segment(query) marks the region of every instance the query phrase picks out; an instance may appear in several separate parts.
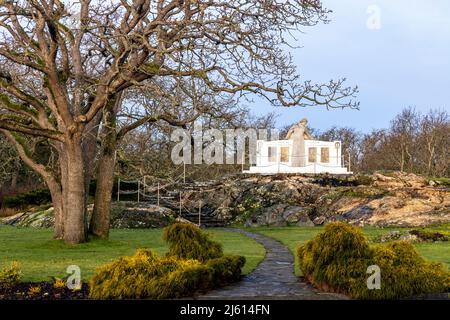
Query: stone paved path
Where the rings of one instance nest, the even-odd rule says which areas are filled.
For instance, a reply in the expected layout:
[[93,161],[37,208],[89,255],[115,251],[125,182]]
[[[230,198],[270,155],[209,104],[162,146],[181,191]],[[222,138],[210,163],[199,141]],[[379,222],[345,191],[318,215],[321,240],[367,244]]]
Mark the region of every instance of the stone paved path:
[[322,293],[313,288],[313,287],[294,275],[294,258],[291,252],[285,245],[271,238],[258,234],[251,233],[240,229],[226,229],[226,231],[235,232],[239,232],[255,240],[263,245],[266,250],[266,255],[264,259],[251,274],[247,275],[242,281],[229,286],[211,291],[204,295],[195,298],[198,299],[231,299],[235,300],[252,299],[302,300],[333,299],[346,299],[346,297],[341,295]]

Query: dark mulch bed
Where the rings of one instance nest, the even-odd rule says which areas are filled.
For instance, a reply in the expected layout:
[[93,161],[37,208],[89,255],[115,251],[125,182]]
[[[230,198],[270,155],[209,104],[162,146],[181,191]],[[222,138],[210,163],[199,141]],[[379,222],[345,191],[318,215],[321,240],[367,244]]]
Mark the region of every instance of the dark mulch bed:
[[[0,300],[84,300],[89,299],[89,292],[87,284],[83,284],[81,290],[75,291],[65,288],[58,289],[53,287],[53,283],[43,282],[37,283],[20,283],[12,287],[5,288],[0,286]],[[450,292],[446,293],[438,294],[421,295],[405,299],[407,300],[450,300]],[[30,288],[37,287],[41,288],[41,292],[37,294],[30,293]]]
[[[37,283],[20,283],[11,287],[0,287],[0,300],[73,300],[88,299],[88,285],[83,283],[81,290],[73,291],[67,288],[54,288],[53,283],[43,282]],[[40,293],[31,293],[29,289],[33,287],[37,287],[41,288]]]

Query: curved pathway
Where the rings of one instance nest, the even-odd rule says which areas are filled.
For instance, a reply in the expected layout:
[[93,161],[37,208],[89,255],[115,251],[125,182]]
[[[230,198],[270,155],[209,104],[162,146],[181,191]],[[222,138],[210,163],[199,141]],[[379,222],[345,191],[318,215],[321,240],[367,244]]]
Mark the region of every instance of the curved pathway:
[[258,234],[252,233],[239,229],[225,229],[226,231],[242,233],[260,243],[266,248],[266,255],[263,260],[252,273],[244,277],[242,281],[236,283],[226,287],[214,290],[196,298],[197,299],[266,299],[289,300],[303,300],[307,299],[311,300],[322,299],[346,299],[345,296],[320,292],[300,278],[296,277],[294,273],[294,258],[291,252],[286,246],[274,239]]

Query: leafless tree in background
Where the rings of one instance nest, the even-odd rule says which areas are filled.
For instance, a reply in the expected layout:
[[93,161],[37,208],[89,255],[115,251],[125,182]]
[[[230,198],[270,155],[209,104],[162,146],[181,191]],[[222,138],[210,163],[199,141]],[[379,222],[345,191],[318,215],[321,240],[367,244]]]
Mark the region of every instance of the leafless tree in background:
[[431,110],[420,119],[419,130],[420,133],[416,139],[417,167],[417,171],[421,172],[427,175],[440,176],[449,175],[450,159],[450,115],[442,110]]
[[[441,177],[450,176],[450,114],[443,110],[430,109],[426,114],[421,114],[413,108],[405,108],[392,120],[389,128],[375,130],[366,134],[360,134],[356,140],[352,139],[348,141],[361,141],[356,144],[358,156],[354,162],[356,171],[365,172],[372,172],[378,170],[395,170],[426,175],[434,177]],[[346,141],[345,136],[341,140]]]
[[358,169],[359,160],[361,156],[361,149],[360,145],[361,141],[361,133],[352,128],[346,127],[337,127],[335,126],[323,132],[318,135],[319,140],[331,141],[338,140],[342,141],[342,154],[346,160],[347,166],[350,162],[351,171]]
[[316,139],[329,141],[340,140],[344,143],[342,152],[345,157],[347,164],[350,157],[352,171],[369,173],[379,170],[400,171],[420,174],[432,177],[441,177],[450,176],[450,115],[446,110],[431,109],[425,114],[420,113],[415,108],[409,107],[403,109],[390,123],[389,127],[385,129],[375,129],[368,133],[361,133],[352,128],[335,126],[327,130],[323,131],[312,128],[310,130]]

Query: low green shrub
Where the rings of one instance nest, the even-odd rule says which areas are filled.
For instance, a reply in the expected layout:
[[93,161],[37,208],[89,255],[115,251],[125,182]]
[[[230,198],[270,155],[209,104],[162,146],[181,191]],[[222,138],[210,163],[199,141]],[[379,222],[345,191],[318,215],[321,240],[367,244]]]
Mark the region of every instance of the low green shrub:
[[241,275],[241,271],[246,262],[245,257],[239,256],[223,256],[223,257],[212,259],[206,262],[207,266],[212,269],[212,279],[214,286],[221,286],[230,283],[235,282],[239,280]]
[[326,174],[322,174],[314,178],[313,183],[321,184],[321,186],[344,187],[354,187],[362,185],[364,186],[368,186],[372,185],[374,181],[372,177],[368,175],[362,174],[355,175],[351,176],[342,177],[334,176],[330,176]]
[[159,299],[178,298],[192,295],[192,294],[236,281],[240,278],[241,270],[245,263],[245,258],[238,256],[224,256],[221,244],[210,240],[207,234],[203,233],[199,228],[193,225],[177,223],[165,228],[162,238],[169,243],[169,253],[164,257],[158,257],[149,250],[142,249],[137,251],[135,255],[130,257],[122,257],[115,261],[98,269],[90,281],[90,297],[94,299],[119,299],[142,298]]
[[198,291],[202,291],[235,281],[239,278],[245,259],[241,257],[223,257],[211,260],[206,263],[202,263],[197,260],[186,260],[173,257],[158,257],[149,250],[138,250],[134,257],[122,257],[115,261],[98,269],[90,281],[90,297],[94,299],[126,299],[141,298],[160,299],[179,298],[191,295]]
[[372,185],[374,181],[372,177],[368,175],[357,175],[355,178],[356,185],[364,185],[368,186]]
[[203,262],[210,259],[218,258],[223,256],[223,250],[221,244],[214,241],[210,240],[208,235],[200,230],[197,226],[189,224],[179,223],[175,223],[165,228],[163,234],[163,240],[169,243],[169,250],[167,255],[183,259],[194,259]]
[[431,178],[428,180],[428,184],[436,186],[445,187],[450,187],[450,178],[442,177],[440,178]]
[[375,299],[397,299],[421,294],[445,292],[450,278],[450,274],[446,272],[441,264],[428,262],[419,255],[414,246],[410,243],[402,241],[398,241],[383,245],[380,245],[373,248],[373,264],[379,265],[381,272],[381,290],[368,290],[367,287],[360,291],[354,293],[354,298]]
[[39,205],[46,204],[51,202],[51,195],[49,189],[39,189],[29,192],[25,193],[14,196],[5,196],[2,203],[4,208],[21,208],[26,207],[32,205]]
[[324,232],[318,234],[314,239],[299,247],[297,252],[299,257],[299,266],[304,275],[316,286],[325,288],[335,292],[345,292],[365,277],[365,267],[370,260],[371,254],[368,242],[362,231],[344,223],[338,222],[326,225]]
[[168,274],[167,277],[156,280],[152,286],[152,293],[154,298],[157,299],[180,298],[192,295],[197,291],[206,290],[213,287],[212,282],[212,276],[211,269],[202,264],[195,264],[199,262],[194,260],[193,265],[187,265],[184,267],[174,271]]
[[416,236],[420,239],[424,241],[449,241],[449,237],[445,235],[442,233],[433,231],[421,230],[410,230],[409,233]]
[[6,267],[0,271],[0,287],[9,287],[13,286],[17,284],[21,281],[22,277],[22,274],[20,270],[19,265],[17,262],[13,262],[10,267]]
[[188,269],[194,269],[202,265],[197,261],[191,260],[181,260],[173,258],[159,258],[149,250],[138,250],[134,256],[128,257],[122,257],[112,263],[99,268],[94,276],[90,279],[90,297],[94,299],[116,299],[139,298],[151,298],[155,299],[168,297],[172,294],[175,296],[177,292],[173,292],[173,287],[165,285],[170,284],[170,274],[176,272],[177,274]]
[[[360,229],[341,222],[326,225],[324,232],[319,234],[313,239],[298,248],[299,266],[304,275],[314,284],[320,288],[330,291],[344,293],[358,299],[397,299],[425,293],[443,292],[448,288],[450,281],[450,275],[441,265],[425,261],[417,252],[412,244],[404,242],[396,242],[371,248]],[[367,285],[367,268],[372,265],[379,265],[381,272],[381,290],[368,290]]]

